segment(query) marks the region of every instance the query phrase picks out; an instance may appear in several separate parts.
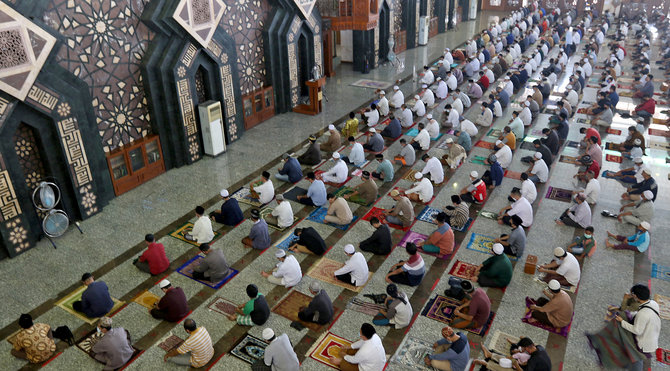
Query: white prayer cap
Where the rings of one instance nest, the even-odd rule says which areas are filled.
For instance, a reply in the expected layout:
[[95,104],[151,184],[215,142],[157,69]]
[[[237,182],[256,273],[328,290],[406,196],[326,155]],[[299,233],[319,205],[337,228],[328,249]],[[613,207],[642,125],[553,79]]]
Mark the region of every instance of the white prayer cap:
[[638,146],[641,145],[641,140],[639,138],[635,138],[633,143]]
[[571,85],[567,85],[567,89],[569,90],[573,89],[573,86]]
[[507,369],[511,369],[512,367],[512,360],[511,360],[508,358],[502,358],[499,360],[499,364],[501,368]]
[[650,230],[650,223],[645,221],[642,221],[639,226],[643,228],[648,231]]
[[478,178],[478,173],[477,171],[473,171],[470,173],[470,177],[474,178]]
[[453,143],[453,139],[451,138],[447,138],[446,141],[446,143]]
[[551,279],[548,285],[549,289],[554,290],[559,290],[560,288],[560,284],[557,280],[553,279]]
[[652,174],[650,169],[649,169],[645,167],[642,169],[642,173],[646,173],[646,174],[650,175]]
[[536,152],[534,156],[535,156],[536,159],[542,159],[542,153],[538,152]]
[[443,49],[446,51],[450,51],[450,48],[446,47],[448,48]]
[[495,243],[492,248],[493,252],[497,255],[501,255],[504,251],[504,249],[503,245],[499,243]]
[[500,140],[496,140],[495,145],[498,146],[503,144],[504,143]]
[[645,199],[649,200],[653,199],[653,192],[650,190],[645,190],[642,194],[645,198]]
[[264,340],[268,340],[274,337],[275,335],[274,331],[270,328],[265,328],[262,333],[262,337]]
[[505,76],[504,80],[511,80],[510,76]]
[[432,119],[433,117],[431,113],[430,113],[426,115],[427,120],[428,119]]
[[220,196],[223,197],[228,197],[229,195],[229,193],[227,189],[222,189],[220,192]]
[[385,95],[385,91],[384,90],[380,90],[379,94],[384,95]]
[[355,251],[355,249],[353,245],[352,244],[348,244],[344,246],[344,249],[345,253],[349,254],[353,254]]
[[417,179],[421,179],[423,176],[424,175],[420,172],[416,172],[414,176],[416,180]]
[[588,58],[584,58],[583,61],[585,62],[589,62]]
[[335,126],[332,124],[331,123],[328,127],[329,130],[335,130]]
[[376,129],[374,128],[369,128],[369,132],[372,133],[376,133]]
[[394,86],[393,89],[393,90],[397,90],[395,91],[399,90],[399,87],[398,86]]
[[425,89],[428,87],[426,84],[422,84],[422,88]]
[[564,249],[560,247],[556,247],[553,252],[555,257],[563,257],[565,255],[565,251]]
[[164,288],[171,285],[170,281],[166,280],[168,279],[163,279],[159,284],[159,288],[163,289]]
[[420,99],[420,96],[419,95],[415,95],[415,99],[418,100]]
[[334,159],[338,159],[340,158],[340,154],[338,152],[334,152],[332,155],[333,160]]
[[441,77],[437,77],[436,81],[441,81],[442,80]]
[[525,106],[529,107],[530,106],[530,102],[528,101],[523,102],[525,103]]
[[637,157],[632,160],[636,163],[643,163],[643,159],[641,157]]
[[286,256],[286,252],[284,250],[280,249],[278,249],[275,253],[275,257],[280,258],[284,257]]

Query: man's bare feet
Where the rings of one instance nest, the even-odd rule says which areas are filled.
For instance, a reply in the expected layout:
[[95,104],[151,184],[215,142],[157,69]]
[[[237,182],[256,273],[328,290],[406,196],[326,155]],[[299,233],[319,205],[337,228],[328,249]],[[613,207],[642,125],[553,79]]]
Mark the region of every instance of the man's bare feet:
[[612,238],[616,238],[616,235],[608,231],[607,230],[608,237]]
[[234,321],[236,321],[237,317],[237,315],[235,314],[227,314],[226,316],[229,320]]

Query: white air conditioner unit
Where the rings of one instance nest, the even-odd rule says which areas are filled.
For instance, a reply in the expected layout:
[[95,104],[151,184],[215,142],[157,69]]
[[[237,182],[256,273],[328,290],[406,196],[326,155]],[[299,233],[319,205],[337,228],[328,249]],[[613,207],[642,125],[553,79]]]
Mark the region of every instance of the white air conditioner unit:
[[200,121],[200,125],[203,141],[204,153],[211,156],[216,156],[222,153],[226,150],[222,118],[222,110],[220,102],[211,100],[198,105]]
[[427,17],[428,16],[422,16],[420,17],[419,28],[419,45],[427,45],[428,41],[429,27],[429,23]]
[[469,7],[469,19],[471,20],[475,20],[477,16],[478,5],[478,1],[474,0],[470,0]]

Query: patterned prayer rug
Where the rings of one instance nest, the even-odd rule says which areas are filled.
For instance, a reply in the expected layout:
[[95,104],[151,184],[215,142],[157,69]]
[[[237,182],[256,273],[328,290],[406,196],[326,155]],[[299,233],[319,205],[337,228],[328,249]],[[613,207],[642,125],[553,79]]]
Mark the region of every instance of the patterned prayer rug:
[[665,142],[653,141],[649,141],[647,145],[647,147],[651,149],[655,149],[659,150],[666,151],[670,150],[670,143]]
[[606,161],[617,163],[622,163],[622,156],[612,155],[607,153],[605,157]]
[[377,208],[378,207],[373,207],[370,211],[363,216],[362,220],[368,221],[373,217],[377,217],[381,222],[386,224],[390,227],[401,230],[405,231],[409,230],[410,226],[406,227],[404,227],[401,225],[392,224],[387,222],[384,213],[385,209]]
[[[534,276],[533,280],[538,283],[539,283],[544,286],[548,284],[550,280],[545,279],[546,275],[545,273],[540,273],[538,272],[536,276]],[[576,293],[578,286],[573,285],[567,286],[561,285],[561,289],[568,292],[575,293]]]
[[215,283],[210,281],[200,280],[193,278],[193,274],[194,268],[200,264],[200,259],[205,258],[199,254],[194,257],[186,262],[181,266],[177,270],[178,273],[191,279],[198,282],[215,289],[219,289],[221,287],[239,273],[236,269],[230,268],[230,273],[220,281]]
[[657,361],[665,364],[670,365],[670,350],[659,348],[657,348],[656,353],[656,357]]
[[578,157],[576,156],[560,155],[559,160],[560,162],[572,164],[579,164]]
[[506,340],[509,339],[515,343],[519,342],[520,338],[513,335],[496,330],[491,337],[488,347],[489,350],[495,350],[496,352],[508,357],[510,356],[510,348],[511,344]]
[[140,295],[136,297],[133,301],[147,308],[147,309],[151,309],[155,307],[153,306],[160,301],[160,298],[156,295],[148,291],[145,291]]
[[[321,258],[308,270],[307,275],[313,278],[345,288],[355,292],[360,292],[364,286],[354,286],[350,284],[347,284],[339,280],[335,277],[334,272],[344,266],[344,263],[343,263],[326,258]],[[373,274],[373,272],[369,272],[368,283],[370,278]]]
[[388,82],[375,80],[365,79],[360,79],[348,85],[359,87],[377,89],[386,89],[388,88],[393,84]]
[[[524,316],[521,321],[528,324],[565,337],[567,337],[571,327],[572,321],[568,325],[564,327],[558,328],[552,326],[548,326],[538,321],[531,316],[531,311],[528,306],[532,303],[528,300],[526,300],[526,305],[527,307]],[[574,313],[573,316],[574,319]]]
[[521,172],[512,171],[510,170],[506,170],[504,174],[504,176],[511,179],[520,180],[521,178]]
[[[260,210],[260,216],[263,220],[264,219],[273,212],[274,208],[268,207],[267,207]],[[278,225],[270,223],[266,220],[268,226],[274,229],[279,231],[283,231],[292,226],[292,225],[288,227],[279,227]],[[293,225],[298,219],[298,218],[294,216]]]
[[228,300],[221,297],[216,297],[208,306],[209,311],[212,311],[224,315],[234,314],[238,305]]
[[[469,243],[466,247],[469,249],[490,255],[493,255],[492,250],[493,243],[494,237],[484,235],[476,233],[472,233]],[[511,261],[516,261],[519,259],[515,256],[507,255]]]
[[426,241],[425,240],[429,237],[425,235],[411,230],[403,237],[398,245],[399,247],[406,248],[406,244],[409,242],[414,243]]
[[549,199],[565,202],[571,202],[572,200],[572,191],[570,190],[554,187],[549,186],[545,197]]
[[[344,186],[339,188],[332,194],[337,197],[342,197],[348,194],[354,193],[354,189],[352,187]],[[346,200],[349,202],[355,203],[366,207],[371,205],[373,203],[369,203],[358,195],[355,195]]]
[[300,322],[304,326],[315,331],[317,331],[323,326],[316,323],[301,321],[298,317],[298,313],[300,308],[308,306],[312,299],[312,297],[295,290],[291,290],[288,295],[276,304],[272,310],[273,312],[286,318],[293,322],[294,321]]
[[493,149],[494,145],[494,143],[492,142],[488,142],[483,140],[479,140],[475,145],[477,147],[479,147],[487,149]]
[[478,212],[478,215],[484,218],[490,219],[493,220],[497,220],[498,216],[500,216],[496,212],[482,210]]
[[[435,298],[430,300],[424,309],[421,314],[427,317],[437,321],[449,324],[454,318],[454,312],[455,308],[462,304],[461,302],[455,299],[439,295],[437,294]],[[484,336],[488,331],[495,316],[495,312],[491,312],[489,317],[484,325],[476,328],[466,329],[465,330],[479,336]]]
[[666,130],[654,129],[650,128],[649,130],[649,134],[651,135],[667,137],[670,137],[670,131]]
[[567,146],[565,147],[578,148],[580,145],[581,144],[577,141],[566,141],[565,145]]
[[348,224],[344,225],[329,223],[325,222],[325,217],[327,213],[327,207],[319,207],[313,211],[306,219],[312,221],[331,226],[345,231],[359,218],[354,215],[352,221]]
[[533,151],[537,151],[537,150],[532,142],[523,141],[519,147],[522,149]]
[[413,370],[423,370],[427,371],[434,369],[426,365],[424,361],[425,357],[433,353],[433,345],[431,342],[421,339],[413,337],[405,337],[398,348],[395,354],[391,357],[390,362],[407,368]]
[[608,128],[606,131],[608,134],[619,135],[623,132],[622,131],[618,129]]
[[174,349],[179,347],[184,341],[183,339],[177,336],[170,334],[168,336],[158,344],[158,347],[162,349],[167,353]]
[[463,233],[467,232],[473,221],[473,218],[468,218],[468,219],[464,225],[459,229],[452,227],[454,230],[455,231],[461,232]]
[[598,357],[600,365],[606,370],[625,368],[634,362],[647,358],[643,353],[639,351],[632,333],[622,328],[618,321],[610,320],[603,329],[593,334],[586,334],[589,344],[595,351]]
[[485,162],[484,162],[486,158],[485,156],[471,156],[469,161],[472,163],[476,164],[485,165]]
[[302,195],[306,195],[307,191],[308,190],[296,186],[287,191],[287,192],[283,193],[285,200],[289,200],[293,201],[298,202],[297,196]]
[[417,215],[417,220],[434,224],[436,224],[435,219],[434,219],[441,210],[427,206],[419,213],[418,217]]
[[283,250],[288,251],[288,248],[294,244],[295,242],[299,240],[299,237],[294,234],[293,232],[289,232],[289,233],[281,238],[274,246]]
[[652,270],[651,277],[668,281],[670,281],[670,267],[666,266],[659,265],[655,263],[652,263]]
[[379,311],[387,308],[382,304],[377,304],[364,301],[355,297],[347,305],[347,309],[349,309],[372,316],[374,316],[379,313]]
[[258,338],[248,334],[229,352],[234,356],[250,364],[252,364],[259,359],[263,359],[265,350],[268,344],[262,340]]
[[501,134],[502,136],[502,130],[498,129],[490,129],[487,134],[488,137],[496,138],[500,137]]
[[605,145],[605,148],[606,150],[619,151],[619,145],[611,142],[607,142]]
[[340,351],[344,346],[348,346],[352,344],[352,342],[328,332],[323,337],[321,341],[316,346],[311,353],[309,353],[311,358],[325,365],[339,370],[339,367],[332,364],[331,357],[336,357],[340,355]]
[[411,181],[412,182],[416,181],[415,176],[415,174],[419,172],[418,170],[411,170],[405,174],[402,179],[405,180]]
[[258,207],[262,206],[258,198],[252,197],[250,189],[246,187],[242,187],[229,196],[235,199],[239,202],[250,205],[254,207]]
[[659,294],[655,294],[654,299],[657,302],[659,306],[659,316],[663,319],[670,320],[670,297],[664,296]]
[[[100,319],[98,318],[90,318],[85,315],[81,312],[78,312],[73,309],[73,302],[81,300],[82,293],[86,290],[86,286],[82,286],[76,289],[71,293],[55,303],[55,306],[59,307],[89,324],[93,324]],[[125,302],[112,297],[114,304],[112,308],[108,313],[112,314],[119,310],[123,306],[125,305]]]
[[476,278],[475,274],[478,266],[473,264],[468,263],[458,260],[456,260],[449,272],[450,275],[465,279],[466,280],[472,281]]
[[[198,246],[201,244],[194,241],[190,241],[185,238],[184,235],[191,232],[194,223],[188,222],[176,229],[169,234],[170,236],[182,241],[190,244],[194,246]],[[214,234],[214,238],[209,243],[210,245],[217,241],[217,240],[223,236],[220,233],[215,231]]]

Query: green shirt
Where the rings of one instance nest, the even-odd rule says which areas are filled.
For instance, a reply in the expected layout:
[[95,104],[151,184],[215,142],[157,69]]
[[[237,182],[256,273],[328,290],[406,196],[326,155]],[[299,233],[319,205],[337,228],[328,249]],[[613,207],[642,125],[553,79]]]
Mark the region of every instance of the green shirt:
[[377,168],[376,172],[379,173],[383,173],[384,177],[384,182],[389,182],[393,181],[394,173],[394,171],[393,166],[389,160],[386,159],[381,162]]
[[499,255],[495,255],[485,260],[479,275],[495,280],[499,287],[507,286],[511,280],[513,272],[513,268],[511,262],[506,254]]
[[263,294],[259,293],[258,293],[257,297],[252,299],[247,302],[243,308],[243,311],[244,315],[248,315],[253,311],[254,307],[254,303],[256,299],[257,298]]
[[582,235],[575,238],[574,242],[577,243],[577,246],[582,246],[584,249],[583,253],[578,255],[582,255],[588,256],[595,244],[595,241],[593,237],[590,238],[586,244],[585,245],[583,241],[587,239]]

